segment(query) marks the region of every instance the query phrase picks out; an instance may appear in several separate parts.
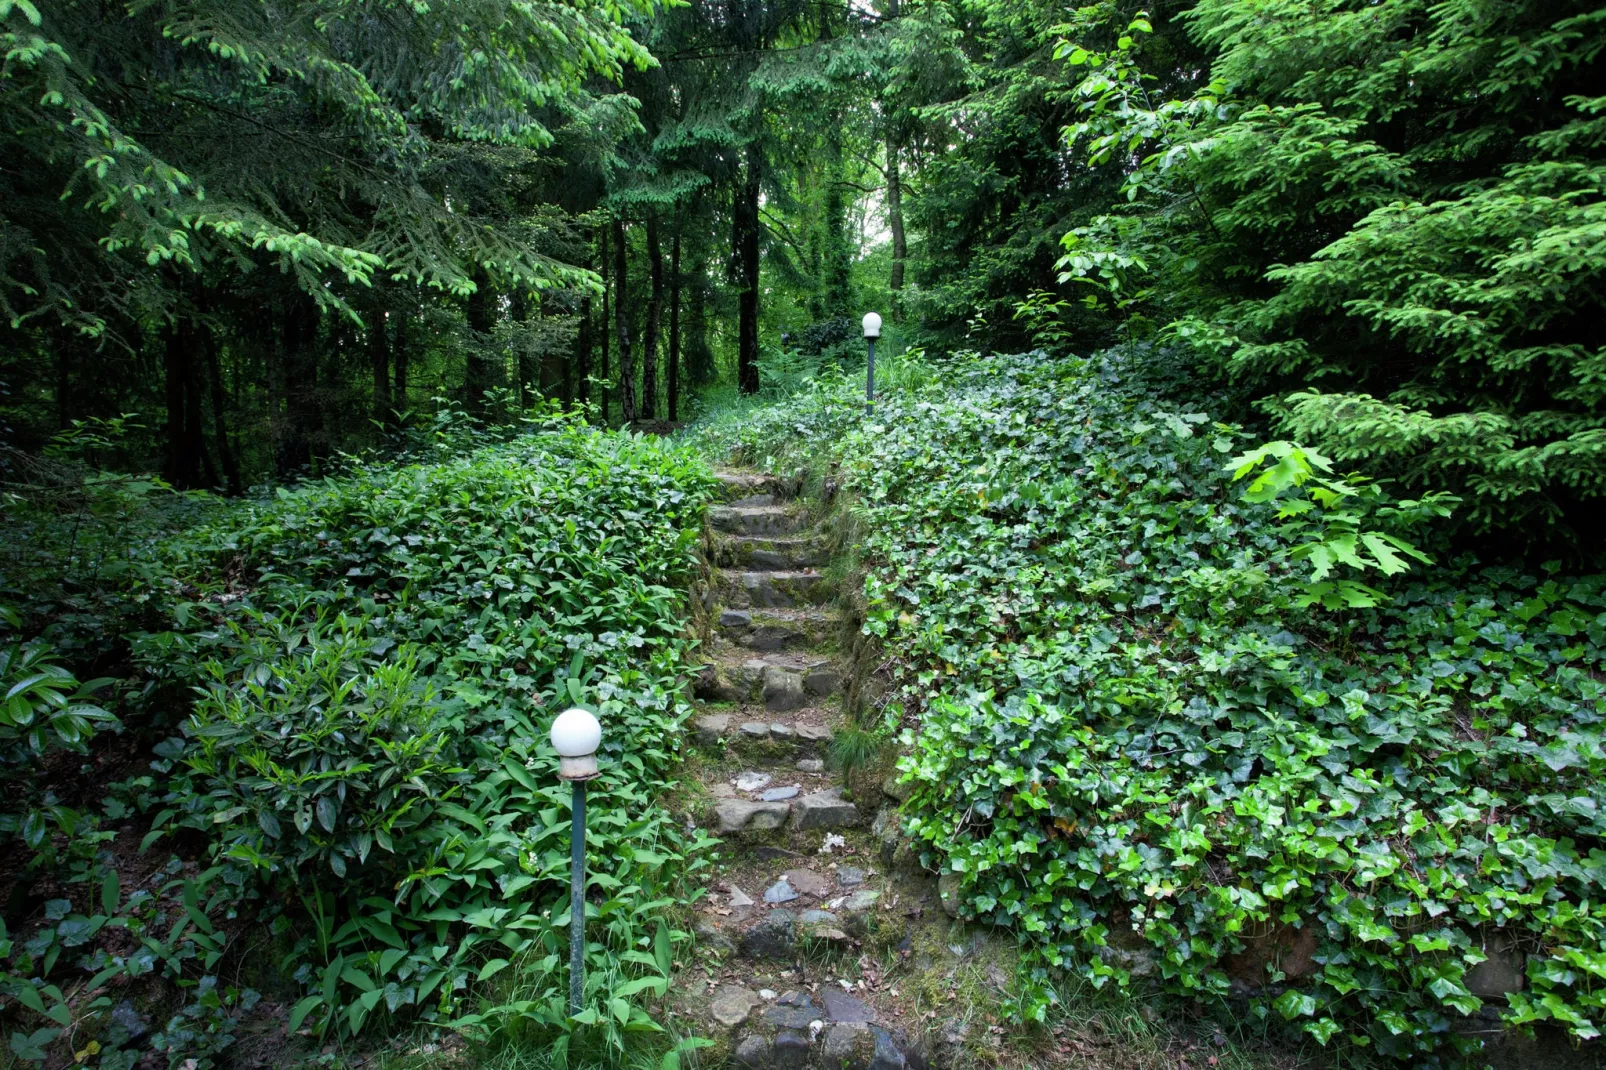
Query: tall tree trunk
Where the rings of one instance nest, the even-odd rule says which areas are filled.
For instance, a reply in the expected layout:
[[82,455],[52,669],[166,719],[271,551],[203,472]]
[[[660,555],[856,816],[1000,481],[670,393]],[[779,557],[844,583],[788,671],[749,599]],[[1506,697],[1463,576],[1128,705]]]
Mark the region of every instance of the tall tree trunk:
[[615,314],[619,347],[619,378],[622,422],[628,425],[635,422],[638,416],[634,364],[631,344],[633,331],[628,294],[628,261],[625,229],[622,220],[614,219],[613,233],[615,264]]
[[[541,360],[531,353],[527,343],[528,335],[517,336],[515,347],[515,371],[517,378],[516,396],[521,410],[528,409],[544,396],[545,380]],[[515,324],[521,327],[527,327],[531,311],[527,295],[519,290],[512,295],[510,313]]]
[[600,409],[602,427],[608,427],[610,420],[610,393],[609,389],[611,340],[609,327],[610,321],[610,307],[611,277],[609,267],[609,235],[607,227],[599,227],[600,243],[599,264],[603,285],[603,298],[600,323],[601,349],[600,378],[602,382],[601,388]]
[[387,319],[383,309],[376,308],[371,311],[372,320],[368,329],[369,352],[372,380],[373,406],[373,420],[382,426],[388,426],[392,418],[392,407],[390,385],[390,351]]
[[166,456],[162,476],[177,489],[193,489],[215,482],[215,472],[206,454],[200,387],[196,381],[196,369],[202,357],[200,331],[193,318],[186,317],[163,332],[164,389],[166,406]]
[[680,321],[681,277],[680,270],[681,238],[680,227],[677,221],[672,240],[670,269],[669,328],[667,366],[667,419],[672,423],[678,421],[679,384],[680,380]]
[[407,412],[408,398],[408,380],[410,357],[408,326],[409,319],[407,313],[398,313],[396,317],[395,340],[393,356],[393,388],[391,392],[392,412],[387,418],[388,424],[394,428],[400,425],[399,413]]
[[643,342],[643,371],[641,409],[642,418],[650,420],[656,417],[658,348],[663,304],[663,260],[657,218],[649,218],[647,222],[647,249],[649,261],[650,294],[648,303],[647,324]]
[[758,330],[760,269],[759,248],[759,208],[762,159],[760,147],[755,142],[748,145],[746,156],[746,175],[733,212],[737,254],[741,275],[740,279],[737,368],[738,389],[743,393],[752,394],[757,392],[760,384],[757,363],[759,348]]
[[582,407],[589,401],[589,379],[591,372],[591,352],[593,347],[592,298],[588,295],[582,298],[580,306],[580,319],[574,363],[575,369],[575,397]]
[[318,402],[318,382],[316,358],[318,311],[311,297],[297,290],[290,296],[283,329],[284,396],[286,409],[285,431],[280,440],[278,471],[281,478],[288,478],[312,465],[318,457],[314,442],[321,436],[322,415]]
[[904,287],[905,265],[907,254],[904,224],[899,153],[899,147],[895,139],[889,135],[886,145],[887,165],[887,207],[892,246],[892,260],[889,286],[892,291],[895,310],[901,303],[901,291]]
[[843,157],[839,116],[834,114],[826,132],[827,158],[824,198],[824,242],[822,271],[823,295],[822,302],[827,319],[849,316],[851,257],[847,236],[846,208],[843,193]]
[[498,385],[501,377],[494,374],[494,336],[495,318],[490,280],[483,268],[476,268],[473,277],[476,289],[467,298],[465,311],[467,326],[473,335],[465,355],[464,388],[464,404],[469,413],[480,416],[485,416],[485,392]]
[[204,346],[209,383],[215,448],[223,471],[227,493],[232,496],[239,495],[244,487],[237,455],[229,437],[225,418],[226,404],[226,392],[221,369],[216,338],[209,329],[204,329]]

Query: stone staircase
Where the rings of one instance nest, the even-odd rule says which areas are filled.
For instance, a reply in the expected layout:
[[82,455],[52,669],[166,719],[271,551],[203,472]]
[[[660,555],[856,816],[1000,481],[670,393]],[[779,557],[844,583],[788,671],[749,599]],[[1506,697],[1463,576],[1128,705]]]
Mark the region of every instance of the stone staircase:
[[922,1046],[911,1041],[895,999],[863,968],[869,944],[888,928],[888,913],[909,890],[881,873],[876,834],[896,825],[878,789],[870,801],[856,799],[830,764],[830,742],[843,714],[845,626],[836,588],[825,573],[829,544],[785,482],[762,472],[720,470],[724,500],[709,510],[708,661],[695,685],[694,768],[701,789],[691,819],[717,832],[723,843],[709,896],[698,904],[696,961],[676,982],[680,1010],[718,1044],[699,1064],[786,1070],[901,1070],[929,1065]]

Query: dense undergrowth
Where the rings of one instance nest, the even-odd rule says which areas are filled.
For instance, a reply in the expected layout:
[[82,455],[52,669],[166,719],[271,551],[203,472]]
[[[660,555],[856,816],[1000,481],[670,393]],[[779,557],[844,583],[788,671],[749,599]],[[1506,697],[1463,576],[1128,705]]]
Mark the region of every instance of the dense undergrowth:
[[[1260,481],[1252,495],[1234,477],[1252,440],[1158,377],[1157,362],[1104,354],[1091,358],[963,357],[884,396],[867,419],[854,382],[823,381],[778,405],[711,422],[700,433],[705,448],[779,466],[837,460],[865,524],[867,631],[884,641],[895,679],[879,721],[905,741],[906,827],[961,897],[965,914],[1018,930],[1039,983],[1063,969],[1121,987],[1156,978],[1169,990],[1286,1019],[1320,1042],[1433,1065],[1472,1056],[1490,1017],[1516,1029],[1545,1020],[1593,1038],[1606,1011],[1606,852],[1601,851],[1606,691],[1606,576],[1489,564],[1439,547],[1440,562],[1403,573],[1400,545],[1434,538],[1422,506],[1395,502],[1360,480]],[[1030,984],[1017,1009],[1026,1018],[1043,1016],[1050,987]]]
[[[593,431],[576,419],[552,416],[521,436],[490,444],[448,420],[409,462],[350,465],[349,473],[237,503],[175,499],[154,485],[81,486],[9,505],[13,544],[3,579],[12,614],[4,686],[14,692],[46,663],[56,666],[38,710],[77,708],[84,722],[32,746],[11,730],[4,769],[18,878],[9,900],[1,986],[13,1054],[129,1066],[148,1048],[210,1066],[262,998],[279,1006],[272,1016],[322,1044],[367,1046],[420,1022],[496,1043],[537,1042],[556,1056],[599,1062],[629,1034],[660,1032],[647,1007],[665,989],[682,933],[670,924],[671,884],[696,868],[703,843],[650,804],[673,780],[689,651],[684,604],[711,476],[694,456],[653,439]],[[588,1008],[574,1021],[567,1016],[568,795],[545,732],[553,713],[576,702],[596,710],[605,726],[602,778],[592,785]],[[115,677],[75,701],[71,664]],[[88,736],[118,714],[122,739]],[[110,848],[128,830],[143,852]]]

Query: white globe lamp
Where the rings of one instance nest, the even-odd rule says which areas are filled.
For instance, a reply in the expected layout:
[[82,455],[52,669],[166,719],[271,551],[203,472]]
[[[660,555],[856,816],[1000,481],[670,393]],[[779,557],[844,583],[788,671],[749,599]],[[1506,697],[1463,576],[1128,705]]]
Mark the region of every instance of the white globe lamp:
[[595,755],[601,740],[601,726],[596,717],[588,711],[578,708],[571,708],[560,714],[553,722],[550,736],[552,745],[560,757],[559,777],[565,780],[585,780],[597,776],[598,769]]
[[864,315],[862,322],[864,338],[873,339],[880,337],[882,319],[880,315],[874,312],[869,312]]

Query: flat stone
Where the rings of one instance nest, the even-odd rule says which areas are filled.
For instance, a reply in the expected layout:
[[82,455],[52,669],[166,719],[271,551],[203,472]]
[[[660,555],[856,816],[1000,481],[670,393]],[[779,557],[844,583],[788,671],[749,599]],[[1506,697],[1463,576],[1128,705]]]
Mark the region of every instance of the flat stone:
[[775,626],[762,626],[749,631],[740,640],[741,644],[751,649],[766,651],[780,651],[802,638],[802,634],[792,629]]
[[770,802],[791,799],[799,794],[800,788],[794,785],[792,786],[772,788],[764,791],[760,797],[762,801]]
[[807,704],[807,696],[804,690],[802,678],[799,674],[778,666],[766,666],[761,675],[763,699],[766,709],[772,712],[785,712],[801,708]]
[[730,936],[720,929],[712,920],[705,918],[697,921],[694,926],[694,930],[699,946],[709,948],[724,953],[735,951],[735,945]]
[[798,892],[787,880],[783,878],[770,887],[763,895],[766,902],[777,904],[791,901],[800,897]]
[[862,884],[867,876],[865,870],[851,866],[841,866],[837,871],[836,876],[838,884],[845,889],[850,889]]
[[704,714],[695,718],[693,722],[696,740],[700,744],[710,746],[716,744],[726,733],[729,727],[731,719],[729,715],[717,714]]
[[824,770],[824,761],[820,759],[802,759],[797,762],[795,767],[798,771],[808,773],[822,773]]
[[801,797],[794,804],[793,825],[800,830],[842,827],[859,823],[858,808],[853,803],[841,799],[840,789],[830,789]]
[[841,686],[841,677],[839,673],[828,669],[817,669],[805,674],[803,681],[803,685],[806,691],[812,695],[824,697],[836,693]]
[[757,791],[767,786],[773,779],[771,774],[750,771],[739,774],[735,779],[735,784],[738,790],[746,792]]
[[770,725],[770,730],[772,738],[779,739],[791,739],[795,737],[795,733],[792,727],[782,723],[777,722]]
[[752,616],[750,612],[742,610],[727,610],[721,612],[719,619],[719,626],[727,628],[746,628],[752,624]]
[[790,804],[782,802],[756,802],[738,799],[732,799],[720,802],[715,809],[719,832],[729,833],[747,830],[758,831],[778,829],[786,822],[790,809]]
[[900,783],[899,773],[892,773],[885,778],[881,786],[882,793],[901,803],[909,800],[912,785]]
[[731,985],[724,985],[717,990],[709,1008],[710,1017],[727,1029],[735,1028],[746,1022],[751,1012],[759,1001],[759,997],[747,988]]
[[[803,1070],[807,1062],[810,1049],[809,1040],[803,1035],[790,1029],[777,1034],[773,1042],[772,1055],[772,1065],[779,1070]],[[800,1028],[807,1029],[807,1025]]]
[[822,725],[815,725],[799,724],[794,728],[800,740],[813,742],[826,741],[832,739],[832,732],[830,728]]
[[1506,933],[1497,931],[1484,940],[1481,949],[1487,957],[1484,961],[1465,970],[1464,986],[1473,994],[1482,999],[1502,999],[1525,988],[1525,958]]
[[827,1016],[834,1023],[867,1023],[873,1021],[875,1016],[871,1008],[856,998],[831,988],[824,988],[820,998]]
[[802,913],[799,918],[799,922],[806,925],[821,924],[834,924],[837,920],[837,916],[828,910],[812,909]]
[[831,1026],[826,1033],[821,1049],[821,1064],[827,1070],[866,1070],[873,1055],[874,1040],[866,1023],[839,1023]]
[[786,1029],[807,1029],[813,1021],[820,1020],[824,1017],[823,1013],[812,1001],[805,998],[789,1004],[784,996],[782,1000],[764,1010],[763,1017],[766,1022]]
[[728,894],[728,903],[733,908],[753,906],[755,901],[738,887],[732,885]]
[[862,888],[853,892],[844,898],[840,905],[843,910],[850,913],[859,913],[873,908],[881,897],[881,893],[875,890]]
[[883,1028],[872,1026],[871,1031],[874,1042],[874,1051],[869,1070],[905,1070],[908,1064],[905,1054],[890,1034]]
[[841,929],[822,925],[813,927],[808,931],[807,935],[816,940],[835,945],[845,945],[851,943],[851,937]]
[[759,996],[765,1000],[774,1000],[778,994],[773,990],[767,988],[759,990]]
[[770,734],[769,724],[760,722],[745,722],[740,727],[741,732],[746,736],[757,739],[767,739]]
[[777,909],[771,911],[745,932],[740,939],[740,947],[743,953],[755,958],[790,959],[795,941],[796,915],[789,910]]
[[765,1070],[770,1064],[771,1047],[769,1041],[762,1037],[750,1034],[739,1042],[734,1053],[735,1064],[747,1070]]
[[814,871],[804,868],[795,868],[782,873],[782,880],[786,881],[801,894],[818,898],[822,898],[831,892],[831,884],[827,879]]

